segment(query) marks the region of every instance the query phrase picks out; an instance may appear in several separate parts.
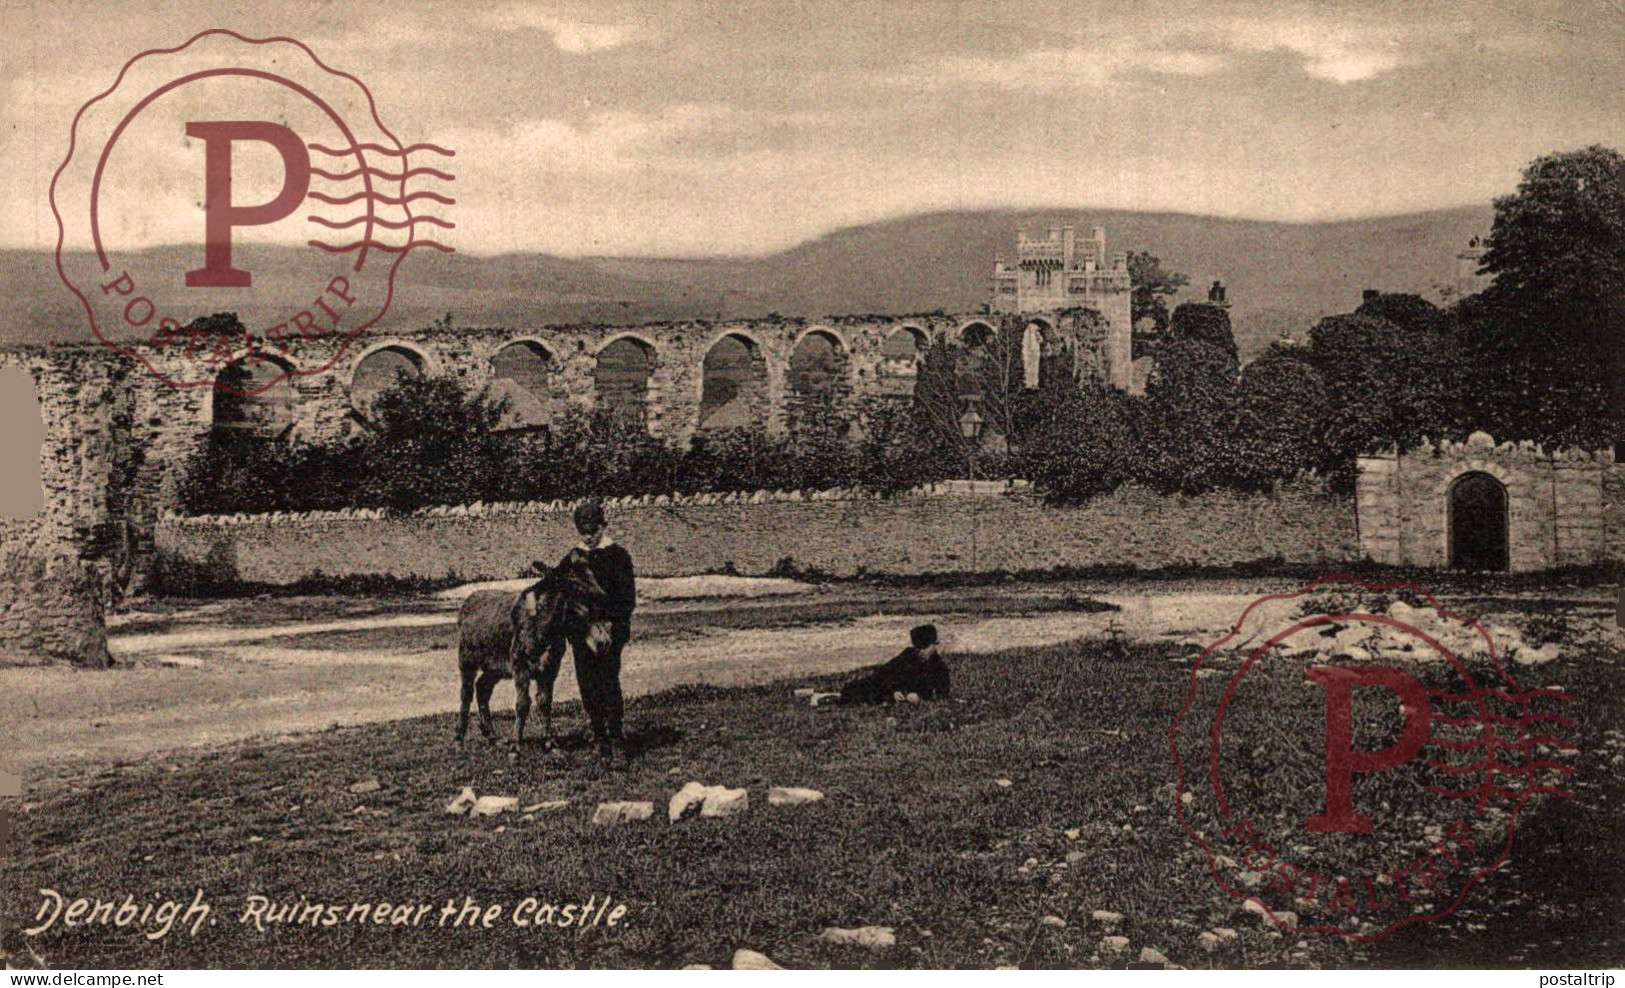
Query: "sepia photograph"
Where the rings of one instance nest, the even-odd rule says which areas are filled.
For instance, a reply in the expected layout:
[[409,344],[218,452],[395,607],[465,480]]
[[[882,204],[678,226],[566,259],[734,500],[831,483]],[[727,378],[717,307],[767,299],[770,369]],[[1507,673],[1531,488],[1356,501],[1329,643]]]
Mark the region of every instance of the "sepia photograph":
[[1625,11],[1621,0],[592,0],[0,1],[0,412],[0,952],[10,985],[191,986],[185,971],[299,971],[325,985],[424,970],[1170,970],[1233,984],[1252,971],[1484,972],[1494,985],[1611,987],[1625,960]]

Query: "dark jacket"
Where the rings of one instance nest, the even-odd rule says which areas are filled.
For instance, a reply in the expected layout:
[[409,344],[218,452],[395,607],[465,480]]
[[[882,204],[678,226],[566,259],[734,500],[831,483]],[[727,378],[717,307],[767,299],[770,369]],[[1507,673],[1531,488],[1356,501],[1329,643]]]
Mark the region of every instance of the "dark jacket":
[[636,592],[634,568],[629,552],[616,542],[588,550],[573,548],[561,561],[560,566],[564,568],[575,554],[584,554],[588,566],[602,592],[592,604],[592,617],[596,620],[629,621],[636,607]]
[[949,673],[945,661],[933,650],[922,650],[911,646],[883,665],[872,667],[864,674],[841,689],[842,703],[890,703],[895,693],[916,693],[924,700],[946,699],[950,693]]

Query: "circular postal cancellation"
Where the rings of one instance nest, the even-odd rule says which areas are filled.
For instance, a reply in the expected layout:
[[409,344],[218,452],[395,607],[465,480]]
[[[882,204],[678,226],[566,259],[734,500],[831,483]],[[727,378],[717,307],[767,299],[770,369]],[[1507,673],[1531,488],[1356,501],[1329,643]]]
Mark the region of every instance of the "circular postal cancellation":
[[1175,813],[1223,893],[1285,932],[1334,934],[1357,940],[1379,939],[1406,925],[1448,917],[1479,883],[1510,861],[1519,814],[1530,800],[1568,797],[1572,697],[1556,689],[1527,689],[1511,676],[1504,640],[1478,623],[1445,610],[1429,593],[1409,584],[1371,584],[1330,575],[1295,593],[1264,596],[1247,607],[1224,635],[1201,651],[1169,738],[1177,773]]
[[[386,125],[368,87],[356,76],[326,64],[307,44],[289,37],[251,38],[226,29],[203,31],[176,47],[143,51],[123,62],[106,89],[89,97],[72,118],[67,154],[51,181],[50,202],[60,230],[55,259],[62,282],[76,296],[96,337],[178,388],[209,386],[245,393],[263,392],[288,376],[323,373],[342,357],[348,342],[383,318],[394,296],[396,272],[412,249],[453,250],[436,238],[449,228],[451,150],[429,143],[405,144]],[[221,375],[223,368],[264,362],[275,374]],[[244,313],[240,321],[204,318],[222,312]]]

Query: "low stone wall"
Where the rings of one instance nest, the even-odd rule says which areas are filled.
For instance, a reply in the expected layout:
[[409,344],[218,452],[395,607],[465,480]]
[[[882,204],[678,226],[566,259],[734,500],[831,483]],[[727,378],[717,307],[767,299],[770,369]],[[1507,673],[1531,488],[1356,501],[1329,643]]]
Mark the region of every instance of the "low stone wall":
[[[1359,558],[1353,501],[1308,484],[1266,495],[1161,496],[1130,487],[1077,507],[1052,507],[1022,492],[997,495],[947,493],[880,499],[853,492],[767,493],[610,501],[612,533],[631,549],[643,575],[669,576],[724,571],[761,575],[783,564],[837,575],[1049,570],[1053,568],[1219,566],[1269,559],[1295,563],[1340,563]],[[164,517],[157,534],[161,563],[172,569],[204,574],[208,580],[284,585],[313,575],[483,579],[521,576],[533,560],[554,561],[576,540],[567,503],[444,507],[400,517],[365,511],[215,518]]]

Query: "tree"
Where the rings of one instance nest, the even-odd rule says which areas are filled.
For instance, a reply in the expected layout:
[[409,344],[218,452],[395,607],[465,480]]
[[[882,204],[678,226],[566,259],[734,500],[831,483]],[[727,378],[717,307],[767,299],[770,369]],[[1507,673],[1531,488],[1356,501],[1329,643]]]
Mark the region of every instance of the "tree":
[[1169,326],[1168,339],[1203,343],[1217,347],[1228,353],[1233,361],[1237,360],[1238,352],[1233,334],[1228,310],[1221,306],[1208,303],[1183,303],[1175,309]]
[[1389,448],[1410,449],[1423,439],[1462,431],[1459,376],[1460,362],[1453,321],[1446,317],[1407,328],[1383,318],[1352,314],[1323,318],[1311,331],[1310,357],[1325,384],[1327,395],[1322,467],[1342,489],[1352,486],[1356,457]]
[[1460,305],[1466,358],[1479,374],[1469,403],[1480,425],[1498,437],[1597,447],[1625,436],[1625,393],[1621,370],[1625,362],[1625,240],[1625,158],[1616,150],[1594,146],[1541,157],[1526,167],[1516,193],[1496,200],[1494,222],[1482,264],[1496,278],[1485,293]]
[[1231,482],[1235,466],[1232,426],[1236,401],[1236,365],[1234,356],[1219,346],[1196,340],[1170,340],[1159,347],[1155,366],[1149,379],[1138,429],[1140,453],[1138,477],[1159,490],[1195,493]]
[[1159,258],[1146,251],[1130,251],[1127,256],[1127,265],[1132,285],[1131,310],[1131,322],[1137,326],[1142,318],[1152,319],[1154,326],[1154,335],[1159,335],[1168,329],[1169,313],[1165,299],[1173,296],[1189,282],[1187,276],[1181,273],[1165,271]]
[[505,409],[505,401],[493,400],[486,389],[470,394],[455,379],[444,376],[414,376],[398,374],[395,382],[378,393],[370,406],[369,432],[359,445],[361,467],[358,490],[360,501],[404,511],[435,504],[466,503],[487,498],[499,488],[504,466],[494,431]]
[[1291,477],[1319,466],[1322,452],[1322,434],[1328,404],[1327,384],[1300,348],[1274,345],[1243,369],[1239,386],[1235,426],[1238,481],[1250,488],[1263,488],[1275,480]]
[[1081,385],[1066,377],[1026,395],[1021,408],[1020,442],[1014,448],[1010,466],[1015,474],[1033,482],[1050,501],[1078,502],[1114,490],[1132,476],[1136,445],[1127,410],[1128,396],[1093,382]]

